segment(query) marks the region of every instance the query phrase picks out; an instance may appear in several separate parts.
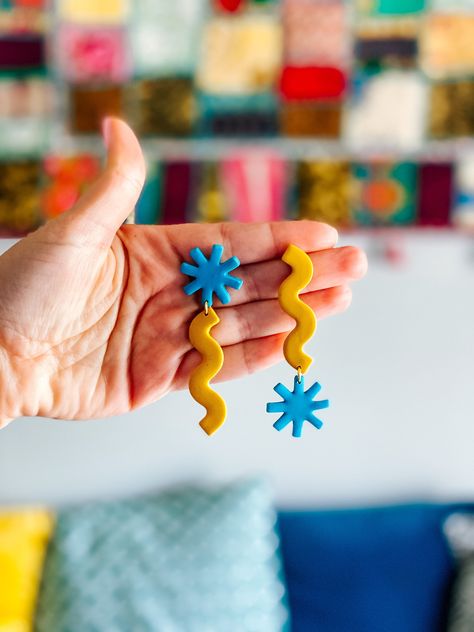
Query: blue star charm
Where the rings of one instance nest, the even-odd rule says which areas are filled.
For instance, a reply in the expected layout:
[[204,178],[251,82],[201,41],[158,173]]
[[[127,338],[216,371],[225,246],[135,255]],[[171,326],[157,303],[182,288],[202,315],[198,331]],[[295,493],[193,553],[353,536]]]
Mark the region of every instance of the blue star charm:
[[277,384],[274,388],[275,392],[282,397],[283,401],[268,403],[266,409],[268,413],[283,413],[279,419],[274,423],[274,428],[280,431],[293,421],[293,437],[301,437],[304,421],[307,421],[318,429],[322,428],[323,423],[314,415],[314,411],[324,409],[329,407],[329,400],[324,400],[314,401],[314,399],[321,389],[320,383],[316,382],[305,392],[304,387],[304,376],[301,376],[299,382],[297,376],[294,377],[294,389],[292,392],[281,383]]
[[203,305],[207,302],[208,306],[212,306],[214,292],[223,304],[228,304],[231,298],[226,286],[239,290],[244,281],[229,274],[240,265],[239,259],[235,256],[221,263],[221,258],[224,250],[222,245],[213,245],[209,259],[203,254],[200,248],[196,247],[190,251],[190,255],[197,265],[193,265],[186,262],[182,263],[181,268],[181,272],[190,277],[194,277],[194,280],[187,284],[183,289],[186,294],[190,295],[202,289],[201,301]]

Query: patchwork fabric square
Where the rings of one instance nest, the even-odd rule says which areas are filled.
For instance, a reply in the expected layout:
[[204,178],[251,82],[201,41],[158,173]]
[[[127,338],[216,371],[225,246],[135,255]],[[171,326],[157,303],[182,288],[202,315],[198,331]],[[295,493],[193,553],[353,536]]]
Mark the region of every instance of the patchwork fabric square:
[[47,180],[42,192],[42,212],[46,219],[53,218],[70,209],[98,175],[100,171],[100,162],[97,156],[87,154],[68,157],[51,155],[46,157],[43,163],[43,167]]
[[347,9],[344,3],[337,0],[285,0],[283,7],[283,20],[285,35],[285,58],[287,63],[291,65],[312,65],[345,67],[348,63],[350,51],[349,46]]
[[421,50],[421,63],[424,70],[433,77],[440,78],[450,76],[474,74],[474,15],[465,13],[451,14],[433,13],[427,15],[424,21],[424,26]]
[[32,160],[24,160],[12,162],[0,162],[0,235],[19,236],[37,228],[41,222],[39,195],[40,173],[40,163]]
[[159,213],[161,197],[162,181],[162,164],[156,161],[148,161],[147,168],[147,174],[145,183],[135,208],[135,223],[149,225],[157,224],[160,220]]
[[197,115],[197,107],[192,80],[185,78],[159,78],[157,79],[145,79],[137,81],[128,92],[129,106],[132,122],[138,133],[144,135],[175,136],[187,136],[192,133]]
[[277,557],[278,539],[274,531],[276,517],[265,486],[253,483],[241,484],[217,490],[188,489],[166,493],[157,497],[126,502],[103,503],[59,512],[56,529],[48,551],[36,619],[36,632],[79,632],[90,631],[139,632],[171,631],[202,632],[206,631],[245,632],[284,630],[287,613],[282,603],[284,588],[280,579],[281,565]]
[[346,77],[344,72],[338,68],[314,66],[285,66],[281,73],[279,87],[280,94],[285,101],[291,101],[337,100],[343,98],[346,88]]
[[190,219],[193,221],[201,221],[211,223],[226,221],[230,220],[229,213],[229,204],[223,190],[221,174],[222,169],[222,165],[216,162],[206,161],[199,164],[199,170],[197,190],[196,215]]
[[360,13],[368,15],[403,15],[416,14],[422,12],[426,6],[426,0],[357,0],[357,8]]
[[69,96],[69,114],[70,118],[69,122],[70,128],[73,133],[86,133],[90,134],[99,132],[103,118],[108,115],[121,115],[124,107],[123,98],[123,93],[121,87],[113,85],[109,86],[95,85],[88,84],[71,86]]
[[281,133],[287,136],[294,137],[318,137],[331,139],[335,139],[339,138],[341,132],[342,116],[342,108],[340,104],[323,104],[322,103],[288,103],[284,104],[281,110],[280,117]]
[[363,225],[373,225],[377,226],[391,224],[401,225],[414,223],[416,216],[416,208],[418,177],[417,165],[411,162],[395,163],[375,162],[371,163],[361,163],[353,165],[353,198],[354,218],[357,223]]
[[40,9],[47,9],[49,4],[48,0],[6,0],[6,2],[10,1],[14,6],[26,8],[31,9],[31,8]]
[[50,137],[50,124],[53,107],[53,85],[50,81],[35,75],[31,76],[25,75],[15,79],[14,76],[7,75],[0,79],[0,154],[7,155],[36,155],[44,151]]
[[469,79],[455,81],[432,84],[429,118],[429,132],[432,137],[438,139],[453,137],[466,137],[474,135],[474,81]]
[[276,134],[278,127],[277,115],[273,112],[257,111],[238,111],[216,112],[205,120],[205,132],[219,137],[236,138],[241,137],[250,138],[266,136],[272,136]]
[[12,34],[10,35],[0,35],[0,71],[31,71],[40,70],[45,67],[46,59],[46,46],[44,37],[41,35],[30,35]]
[[351,224],[350,197],[351,172],[349,163],[342,161],[304,161],[297,165],[295,177],[295,194],[296,216],[300,219],[309,219],[326,222],[339,227],[347,227]]
[[53,86],[51,82],[40,77],[11,78],[7,77],[0,78],[0,118],[5,117],[13,118],[20,117],[45,117],[51,114],[53,97]]
[[49,15],[45,9],[44,2],[23,2],[19,1],[7,2],[0,2],[0,32],[4,33],[43,34],[46,32],[49,22]]
[[134,0],[133,6],[132,19],[140,21],[148,21],[164,19],[165,20],[173,20],[176,22],[180,20],[189,23],[194,19],[200,19],[208,13],[209,4],[208,0],[177,0],[171,4],[167,0]]
[[418,37],[419,25],[415,20],[407,19],[390,19],[383,19],[364,21],[356,28],[355,54],[358,60],[364,63],[380,62],[386,67],[396,66],[403,67],[412,67],[416,65],[418,52]]
[[423,142],[427,94],[425,82],[416,72],[392,69],[372,74],[359,73],[355,78],[352,100],[347,119],[347,140],[352,147],[362,147],[393,148],[407,150],[416,150]]
[[468,153],[460,158],[455,167],[455,191],[456,191],[452,216],[452,222],[457,226],[463,228],[474,229],[474,154]]
[[474,10],[474,0],[431,0],[430,4],[432,9],[436,11],[443,11],[451,13],[459,11],[466,11],[468,12]]
[[276,19],[263,15],[252,17],[242,17],[231,19],[215,18],[209,21],[204,32],[202,58],[197,73],[197,82],[200,89],[211,94],[243,95],[261,92],[272,88],[279,73],[282,54],[282,33],[280,24]]
[[276,100],[270,92],[255,95],[227,97],[201,94],[199,101],[201,114],[200,133],[205,136],[209,135],[223,137],[263,137],[272,136],[277,133],[279,126]]
[[131,73],[131,64],[128,57],[126,35],[124,29],[111,27],[87,27],[65,24],[59,28],[57,46],[57,62],[60,71],[65,78],[72,82],[85,82],[94,80],[114,82],[124,81]]
[[416,39],[408,38],[387,38],[389,39],[369,38],[365,37],[357,40],[355,49],[357,58],[362,61],[367,62],[378,60],[384,61],[389,64],[393,64],[394,61],[408,65],[414,65],[418,49],[418,43]]
[[28,157],[34,155],[39,155],[46,150],[51,136],[51,123],[49,119],[45,119],[41,117],[18,117],[12,118],[8,117],[0,118],[0,156],[16,158],[20,156]]
[[0,631],[5,632],[30,632],[33,628],[33,618],[46,548],[53,526],[53,517],[47,512],[40,509],[25,509],[23,510],[4,510],[0,512]]
[[420,165],[419,170],[418,208],[417,213],[417,223],[421,225],[436,226],[448,226],[451,222],[450,218],[454,195],[454,171],[452,163],[443,163],[425,163]]
[[134,67],[138,76],[157,75],[169,75],[175,73],[183,73],[188,74],[194,72],[198,50],[198,31],[199,25],[190,25],[189,29],[184,29],[182,23],[177,29],[167,27],[163,24],[154,22],[142,23],[133,25],[131,31],[131,37]]
[[68,21],[74,23],[103,24],[113,24],[122,23],[126,20],[129,10],[129,4],[128,0],[98,0],[58,0],[58,11],[60,16],[64,21]]
[[227,13],[233,14],[243,10],[247,4],[247,0],[213,0],[213,4],[216,9],[217,10],[222,12]]
[[222,164],[222,184],[229,206],[231,218],[236,221],[249,222],[278,221],[284,217],[286,181],[286,165],[283,157],[274,152],[256,149],[238,152],[227,157]]
[[199,48],[206,7],[206,0],[175,0],[171,3],[167,0],[137,0],[134,4],[134,12],[131,24],[130,34],[135,72],[139,76],[183,74],[190,74],[194,72],[199,53]]
[[188,221],[193,212],[193,205],[197,172],[197,165],[188,160],[185,159],[181,160],[171,160],[164,163],[162,170],[162,187],[161,191],[160,220],[162,224],[175,224],[184,223]]

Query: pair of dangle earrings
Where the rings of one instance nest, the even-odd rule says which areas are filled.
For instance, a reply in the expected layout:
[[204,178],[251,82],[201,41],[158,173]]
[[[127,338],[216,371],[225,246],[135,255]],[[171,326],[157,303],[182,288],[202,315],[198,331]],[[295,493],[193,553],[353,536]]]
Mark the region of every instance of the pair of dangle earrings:
[[[202,310],[192,320],[189,330],[189,338],[192,345],[201,355],[201,362],[190,375],[189,388],[192,397],[206,409],[206,415],[199,423],[208,436],[217,431],[226,419],[226,404],[222,397],[208,385],[210,380],[214,378],[222,368],[224,360],[223,350],[211,334],[211,329],[221,321],[212,307],[214,293],[225,306],[232,299],[226,287],[239,290],[244,282],[230,274],[241,264],[236,256],[222,262],[223,245],[213,245],[209,260],[198,247],[191,250],[190,255],[196,265],[185,262],[181,264],[181,271],[192,279],[183,289],[188,296],[201,290]],[[294,437],[300,437],[305,420],[320,430],[323,422],[315,416],[315,411],[329,407],[329,400],[314,400],[322,387],[317,381],[305,391],[305,375],[313,360],[303,349],[304,345],[316,332],[317,320],[311,308],[299,298],[299,294],[309,283],[313,276],[313,263],[307,253],[291,243],[281,259],[291,267],[291,273],[280,285],[278,296],[281,308],[296,321],[295,327],[288,335],[284,343],[284,355],[287,362],[296,372],[292,391],[279,382],[273,389],[283,399],[267,404],[267,412],[282,414],[273,426],[280,431],[292,422]]]

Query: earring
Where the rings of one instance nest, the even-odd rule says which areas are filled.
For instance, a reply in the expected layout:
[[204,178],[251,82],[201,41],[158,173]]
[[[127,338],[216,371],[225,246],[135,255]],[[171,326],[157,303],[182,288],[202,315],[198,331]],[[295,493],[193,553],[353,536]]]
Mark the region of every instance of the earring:
[[291,274],[281,283],[279,290],[279,300],[281,308],[296,321],[296,325],[285,340],[283,350],[286,361],[297,371],[294,381],[293,392],[280,383],[274,387],[274,391],[281,397],[283,401],[268,403],[266,409],[268,413],[282,413],[278,420],[274,423],[274,428],[280,431],[289,424],[293,422],[293,437],[301,437],[304,422],[307,421],[318,429],[322,428],[323,422],[315,416],[314,411],[328,408],[329,400],[314,400],[321,389],[320,383],[316,382],[305,391],[304,377],[312,362],[312,358],[303,350],[305,343],[312,338],[316,330],[317,320],[311,308],[299,298],[299,292],[307,286],[313,277],[313,266],[312,261],[308,254],[291,243],[281,259],[290,266],[292,270]]
[[224,250],[222,245],[213,245],[209,260],[199,248],[193,248],[190,252],[190,256],[196,265],[185,262],[181,264],[181,272],[194,279],[183,288],[186,295],[190,295],[201,290],[201,302],[203,309],[191,322],[189,330],[189,338],[192,346],[200,353],[202,358],[201,362],[191,374],[189,382],[189,389],[192,397],[206,409],[206,414],[199,424],[207,434],[211,435],[217,431],[226,420],[226,404],[222,397],[209,386],[209,382],[218,374],[223,365],[224,357],[223,350],[211,334],[211,329],[221,321],[212,307],[214,293],[223,304],[228,304],[231,299],[227,287],[239,290],[244,282],[229,273],[239,267],[240,263],[239,259],[234,256],[226,261],[221,262],[222,255]]

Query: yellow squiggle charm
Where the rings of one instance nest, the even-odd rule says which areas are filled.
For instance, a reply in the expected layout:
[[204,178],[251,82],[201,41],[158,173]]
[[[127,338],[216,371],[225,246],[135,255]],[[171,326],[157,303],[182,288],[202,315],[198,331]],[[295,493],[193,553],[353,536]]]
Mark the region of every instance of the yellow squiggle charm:
[[286,361],[296,370],[300,368],[303,375],[312,363],[312,358],[303,351],[303,345],[315,334],[317,323],[316,317],[310,307],[300,299],[298,295],[301,290],[309,284],[313,275],[313,267],[312,260],[306,252],[291,243],[281,259],[292,268],[292,272],[281,284],[279,290],[279,301],[282,309],[296,321],[296,326],[289,334],[284,343],[284,353]]
[[223,368],[224,354],[222,349],[209,332],[220,320],[215,311],[209,307],[207,316],[204,311],[198,314],[191,322],[189,332],[189,338],[192,345],[202,355],[202,361],[192,373],[189,382],[189,389],[192,396],[196,401],[206,408],[206,416],[200,421],[200,425],[207,434],[211,435],[219,429],[226,419],[226,404],[220,395],[210,388],[209,381]]

